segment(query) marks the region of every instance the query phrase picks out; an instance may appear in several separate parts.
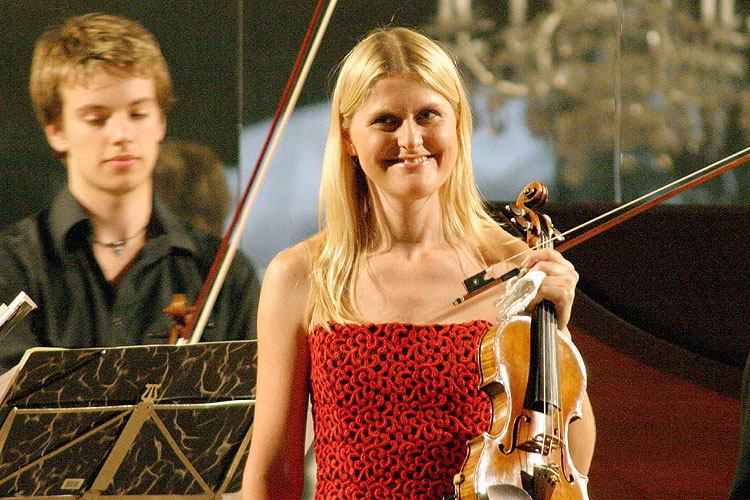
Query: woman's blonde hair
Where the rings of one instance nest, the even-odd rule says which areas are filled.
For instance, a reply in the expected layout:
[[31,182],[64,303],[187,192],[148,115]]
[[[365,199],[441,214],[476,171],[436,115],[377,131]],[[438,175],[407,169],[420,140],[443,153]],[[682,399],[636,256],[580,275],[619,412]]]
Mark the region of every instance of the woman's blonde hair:
[[[467,241],[485,243],[486,228],[497,225],[486,212],[474,182],[470,154],[472,123],[471,112],[459,73],[452,58],[432,40],[412,30],[401,27],[375,30],[353,48],[342,62],[332,98],[331,119],[324,157],[320,193],[319,221],[323,237],[313,265],[311,322],[320,319],[341,322],[362,321],[355,312],[349,285],[364,253],[387,244],[387,236],[376,217],[364,173],[344,147],[343,138],[353,115],[363,103],[376,82],[389,76],[404,76],[415,79],[443,95],[450,103],[456,115],[459,150],[456,163],[440,193],[443,231],[450,243],[460,245]],[[478,246],[474,251],[480,260]]]

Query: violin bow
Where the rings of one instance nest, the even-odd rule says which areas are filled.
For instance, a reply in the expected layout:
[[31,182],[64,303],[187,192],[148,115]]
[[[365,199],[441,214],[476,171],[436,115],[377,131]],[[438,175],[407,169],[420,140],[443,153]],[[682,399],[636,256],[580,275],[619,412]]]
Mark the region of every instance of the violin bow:
[[[292,113],[335,8],[338,0],[330,0],[325,13],[316,33],[315,28],[318,24],[325,0],[318,0],[316,7],[284,92],[274,115],[271,126],[248,183],[240,200],[231,222],[223,238],[216,256],[196,301],[195,310],[201,312],[196,322],[195,315],[188,316],[185,327],[185,336],[190,335],[189,343],[194,344],[200,341],[204,329],[229,268],[239,246],[241,236],[265,176],[287,123]],[[186,343],[184,339],[178,339],[178,343]]]
[[[659,188],[588,221],[559,235],[556,239],[562,241],[566,235],[577,232],[590,225],[614,215],[614,217],[559,245],[556,250],[562,252],[575,246],[639,214],[682,192],[747,162],[750,158],[750,146]],[[467,293],[453,301],[453,305],[457,305],[474,296],[519,274],[520,269],[514,269],[497,278],[488,278],[487,274],[491,272],[494,265],[501,264],[516,258],[538,247],[533,247],[489,267],[466,279],[463,283]],[[665,192],[655,197],[654,196],[663,191]]]

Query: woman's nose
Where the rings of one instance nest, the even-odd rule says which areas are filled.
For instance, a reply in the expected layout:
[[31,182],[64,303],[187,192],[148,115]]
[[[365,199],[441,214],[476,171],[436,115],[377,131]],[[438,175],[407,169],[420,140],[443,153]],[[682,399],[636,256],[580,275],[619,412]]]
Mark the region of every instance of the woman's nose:
[[414,150],[422,145],[423,140],[421,127],[412,119],[408,119],[403,121],[399,130],[399,134],[398,139],[400,147],[407,150]]

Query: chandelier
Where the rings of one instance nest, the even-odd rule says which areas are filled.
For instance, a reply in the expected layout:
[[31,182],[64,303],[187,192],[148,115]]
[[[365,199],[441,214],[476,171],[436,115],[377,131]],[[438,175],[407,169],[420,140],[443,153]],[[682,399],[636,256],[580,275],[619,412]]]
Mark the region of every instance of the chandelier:
[[481,10],[498,4],[488,0],[487,5],[472,5],[471,0],[439,0],[437,15],[425,29],[432,36],[442,41],[462,66],[472,93],[487,94],[491,110],[501,108],[508,99],[521,98],[527,100],[527,126],[534,135],[554,140],[557,159],[559,189],[572,195],[579,191],[590,197],[592,184],[607,187],[601,197],[620,202],[623,194],[633,198],[649,188],[647,184],[677,178],[687,169],[703,166],[740,147],[750,136],[750,94],[747,90],[747,69],[748,29],[735,12],[734,0],[700,0],[700,5],[669,0],[552,0],[532,12],[526,0],[507,0],[503,18],[485,16]]

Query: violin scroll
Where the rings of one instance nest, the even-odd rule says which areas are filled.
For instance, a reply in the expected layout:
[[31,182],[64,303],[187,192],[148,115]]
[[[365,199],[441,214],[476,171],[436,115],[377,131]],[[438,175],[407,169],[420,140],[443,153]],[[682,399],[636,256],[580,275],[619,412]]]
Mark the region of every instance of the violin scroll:
[[527,244],[531,247],[543,246],[547,241],[564,240],[563,236],[553,225],[549,216],[536,211],[535,209],[543,207],[548,202],[548,188],[540,182],[532,182],[526,186],[517,198],[516,202],[507,205],[503,208],[503,212],[513,226],[524,238]]
[[189,333],[186,329],[186,325],[190,322],[194,320],[196,310],[196,306],[190,304],[184,294],[175,294],[171,302],[163,311],[172,321],[173,325],[170,333],[169,344],[175,345],[179,339],[188,340]]
[[[563,241],[564,237],[553,225],[548,215],[539,213],[531,208],[545,205],[549,194],[547,188],[544,184],[537,182],[531,182],[522,192],[517,199],[516,203],[507,205],[502,209],[503,214],[510,224],[510,228],[519,234],[531,248],[538,248],[544,246],[551,246],[551,240]],[[520,269],[514,269],[497,278],[488,276],[489,268],[465,279],[463,283],[467,293],[453,301],[453,305],[457,305],[491,287],[507,280],[519,274]]]

